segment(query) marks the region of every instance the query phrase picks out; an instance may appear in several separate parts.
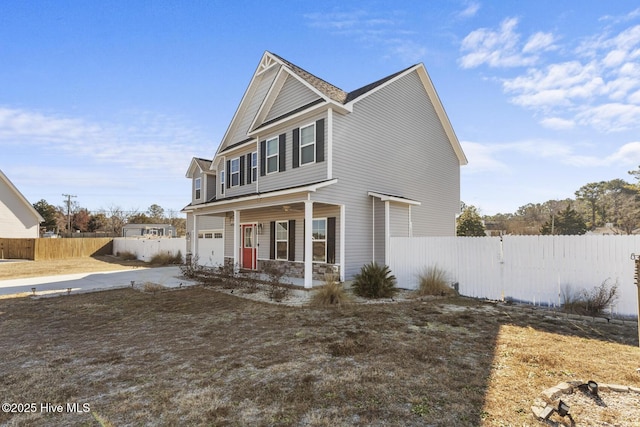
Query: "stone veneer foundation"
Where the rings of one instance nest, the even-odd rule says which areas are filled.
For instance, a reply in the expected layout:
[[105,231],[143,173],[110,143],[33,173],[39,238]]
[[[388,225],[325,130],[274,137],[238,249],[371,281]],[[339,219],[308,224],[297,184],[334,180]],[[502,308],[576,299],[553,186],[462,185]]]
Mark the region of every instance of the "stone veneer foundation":
[[[304,262],[296,262],[276,260],[257,260],[257,271],[261,272],[270,266],[278,269],[285,277],[304,278]],[[313,280],[325,281],[325,274],[332,272],[339,277],[340,273],[340,266],[333,264],[321,263],[313,263]],[[225,265],[230,265],[232,262],[232,258],[225,257]]]

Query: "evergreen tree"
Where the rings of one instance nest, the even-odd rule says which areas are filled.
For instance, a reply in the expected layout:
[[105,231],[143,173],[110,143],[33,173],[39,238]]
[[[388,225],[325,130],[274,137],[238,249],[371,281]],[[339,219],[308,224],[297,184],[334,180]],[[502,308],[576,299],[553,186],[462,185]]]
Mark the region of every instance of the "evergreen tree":
[[457,219],[457,228],[456,232],[457,236],[485,236],[485,229],[482,220],[475,207],[471,205],[464,207],[462,213]]
[[541,234],[550,235],[548,234],[561,235],[580,235],[585,234],[587,230],[587,226],[582,216],[569,205],[554,218],[552,218],[544,224],[540,230]]

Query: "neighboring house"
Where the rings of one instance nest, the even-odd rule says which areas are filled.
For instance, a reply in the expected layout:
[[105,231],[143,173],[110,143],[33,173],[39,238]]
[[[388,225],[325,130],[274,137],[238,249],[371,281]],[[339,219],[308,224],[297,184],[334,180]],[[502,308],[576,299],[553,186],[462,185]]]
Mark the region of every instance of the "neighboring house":
[[39,224],[45,220],[42,217],[1,170],[0,173],[0,238],[39,238]]
[[122,231],[123,237],[176,237],[176,231],[175,227],[169,224],[128,224],[123,227]]
[[351,92],[345,92],[274,54],[265,52],[212,161],[194,157],[186,174],[192,181],[192,202],[182,210],[187,214],[188,252],[202,259],[211,259],[208,252],[201,256],[200,245],[204,242],[203,231],[216,231],[224,249],[218,260],[246,269],[261,270],[269,264],[288,269],[288,276],[304,278],[304,287],[311,287],[314,280],[322,280],[326,271],[335,271],[342,280],[353,278],[363,265],[373,261],[388,264],[390,236],[454,236],[456,231],[455,215],[460,211],[460,168],[467,160],[423,64],[415,65]]

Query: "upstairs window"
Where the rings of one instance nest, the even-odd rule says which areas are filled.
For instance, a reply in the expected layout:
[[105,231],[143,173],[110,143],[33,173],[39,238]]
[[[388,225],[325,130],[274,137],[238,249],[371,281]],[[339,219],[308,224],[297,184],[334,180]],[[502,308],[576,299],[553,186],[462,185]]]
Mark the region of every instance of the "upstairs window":
[[230,165],[231,172],[230,173],[231,185],[232,187],[239,186],[240,184],[240,158],[236,158],[231,160]]
[[253,182],[257,181],[258,171],[258,155],[257,151],[252,153],[251,154],[251,182]]
[[278,137],[276,137],[266,141],[266,161],[267,165],[266,170],[267,174],[275,172],[278,172],[279,156],[279,141]]
[[225,184],[225,172],[223,169],[220,173],[220,194],[222,195],[224,194]]
[[313,124],[300,128],[300,164],[303,165],[313,163],[315,163],[316,142],[315,131],[315,122]]
[[197,178],[196,177],[194,186],[195,188],[195,199],[197,200],[201,198],[201,178]]

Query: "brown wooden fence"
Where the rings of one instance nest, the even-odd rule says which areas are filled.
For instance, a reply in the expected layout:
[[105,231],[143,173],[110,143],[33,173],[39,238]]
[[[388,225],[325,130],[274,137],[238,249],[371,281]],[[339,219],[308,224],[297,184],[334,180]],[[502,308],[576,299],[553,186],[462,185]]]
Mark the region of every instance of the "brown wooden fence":
[[112,253],[113,249],[113,238],[78,238],[70,239],[54,238],[22,239],[0,238],[0,258],[5,259],[17,259],[40,260],[75,258],[99,255],[108,255]]

